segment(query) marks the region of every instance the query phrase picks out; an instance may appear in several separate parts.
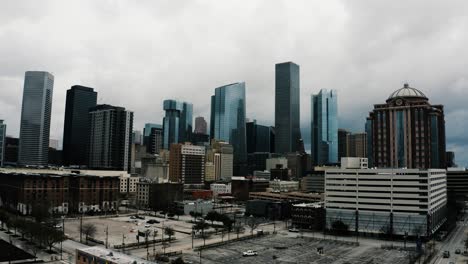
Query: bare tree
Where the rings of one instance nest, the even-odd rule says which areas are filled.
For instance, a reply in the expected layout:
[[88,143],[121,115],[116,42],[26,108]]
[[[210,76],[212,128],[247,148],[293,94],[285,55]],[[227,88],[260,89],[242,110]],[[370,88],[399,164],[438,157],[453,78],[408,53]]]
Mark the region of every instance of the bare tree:
[[258,220],[254,217],[250,216],[252,217],[249,217],[246,224],[248,224],[246,225],[250,228],[250,232],[252,236],[253,235],[253,231],[259,226],[259,224]]
[[88,223],[84,223],[86,224],[83,224],[81,229],[79,228],[80,233],[85,235],[86,245],[88,242],[89,237],[93,237],[96,234],[97,230],[96,226],[94,224]]

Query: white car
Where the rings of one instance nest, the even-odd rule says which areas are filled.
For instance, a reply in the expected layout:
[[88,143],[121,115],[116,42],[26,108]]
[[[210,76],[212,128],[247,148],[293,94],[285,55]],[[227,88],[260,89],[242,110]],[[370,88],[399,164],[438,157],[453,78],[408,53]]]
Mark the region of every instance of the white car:
[[248,250],[244,252],[243,253],[242,255],[245,257],[248,256],[256,256],[258,255],[256,251],[250,250]]
[[295,233],[299,232],[299,229],[295,228],[291,228],[290,230],[289,228],[289,232],[297,232]]
[[150,228],[152,226],[150,224],[146,224],[145,227],[146,228]]

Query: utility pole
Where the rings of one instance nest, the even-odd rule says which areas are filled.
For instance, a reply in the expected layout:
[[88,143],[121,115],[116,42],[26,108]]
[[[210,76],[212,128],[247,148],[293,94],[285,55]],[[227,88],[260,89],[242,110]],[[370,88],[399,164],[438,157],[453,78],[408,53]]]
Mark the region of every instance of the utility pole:
[[83,218],[83,214],[81,214],[80,217],[80,243],[82,243],[82,232],[83,234],[82,230]]
[[156,259],[155,249],[156,241],[156,239],[155,241],[156,237],[156,229],[154,229],[153,232],[153,254]]
[[105,247],[108,248],[108,224],[106,227],[105,234],[106,232],[106,236]]
[[124,234],[122,234],[122,253],[124,253],[125,247],[125,238],[126,238]]

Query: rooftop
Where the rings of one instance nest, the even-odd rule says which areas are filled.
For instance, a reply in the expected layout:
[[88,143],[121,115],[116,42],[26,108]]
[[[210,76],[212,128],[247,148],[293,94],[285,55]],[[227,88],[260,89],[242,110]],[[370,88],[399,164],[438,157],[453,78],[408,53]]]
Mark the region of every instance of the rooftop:
[[408,83],[405,83],[403,87],[395,91],[391,94],[387,100],[388,100],[399,97],[411,97],[427,99],[426,95],[419,90],[415,88],[410,87]]
[[97,247],[88,247],[90,248],[82,249],[78,249],[78,251],[87,254],[98,257],[105,260],[109,263],[126,264],[147,264],[152,263],[152,262],[124,254],[108,249]]

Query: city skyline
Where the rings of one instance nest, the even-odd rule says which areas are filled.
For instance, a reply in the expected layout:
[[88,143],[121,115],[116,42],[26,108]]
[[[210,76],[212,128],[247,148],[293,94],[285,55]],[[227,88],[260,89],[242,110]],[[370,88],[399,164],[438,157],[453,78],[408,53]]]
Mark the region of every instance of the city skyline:
[[[190,34],[174,35],[166,30],[159,28],[146,40],[144,32],[136,30],[133,34],[134,40],[128,40],[116,45],[118,49],[109,49],[109,55],[97,54],[107,41],[119,39],[112,29],[123,24],[125,20],[116,15],[127,6],[113,7],[106,12],[91,4],[77,7],[83,13],[92,13],[104,21],[116,20],[115,27],[102,22],[101,31],[110,31],[99,37],[92,34],[84,34],[86,41],[76,49],[61,48],[47,40],[35,41],[35,34],[27,36],[40,49],[32,55],[28,49],[27,42],[16,33],[7,29],[19,23],[24,23],[34,32],[36,22],[63,33],[63,26],[70,26],[80,32],[95,23],[80,25],[69,19],[62,19],[65,25],[56,25],[51,22],[64,16],[56,10],[61,8],[50,4],[50,13],[33,16],[23,22],[12,19],[20,11],[27,15],[31,12],[19,6],[6,6],[2,15],[8,23],[0,27],[0,32],[11,32],[1,43],[5,44],[2,54],[8,69],[0,75],[0,88],[4,94],[0,100],[0,105],[9,115],[0,117],[6,121],[8,135],[18,136],[23,76],[25,71],[38,69],[52,72],[55,77],[51,131],[51,137],[62,140],[66,90],[74,84],[94,87],[100,95],[97,103],[107,103],[121,105],[135,112],[135,129],[141,130],[145,122],[162,123],[162,103],[164,99],[171,98],[190,101],[194,106],[194,116],[209,116],[209,96],[215,87],[235,81],[246,81],[246,116],[266,125],[274,125],[274,64],[285,61],[293,61],[301,66],[301,127],[304,140],[309,145],[310,116],[308,98],[323,88],[335,89],[340,93],[339,114],[339,126],[354,132],[364,131],[365,118],[375,103],[379,103],[406,81],[426,94],[435,103],[445,105],[447,132],[447,150],[455,151],[458,165],[466,166],[468,154],[463,150],[468,141],[463,126],[459,125],[468,115],[462,100],[468,94],[465,88],[467,78],[462,61],[466,61],[467,55],[460,50],[468,41],[458,38],[456,46],[445,47],[434,39],[452,39],[465,29],[466,23],[456,23],[448,17],[461,18],[462,4],[455,1],[453,5],[430,3],[424,12],[438,19],[424,26],[412,21],[413,14],[420,13],[416,4],[401,6],[380,6],[376,3],[366,7],[359,5],[352,7],[340,2],[332,2],[319,11],[325,14],[333,14],[330,27],[324,27],[325,18],[318,15],[316,23],[303,18],[312,14],[300,11],[300,6],[271,4],[273,17],[252,12],[263,5],[258,2],[246,7],[246,20],[250,22],[257,15],[266,19],[266,23],[248,28],[246,23],[224,25],[233,35],[221,35],[210,49],[204,47],[204,42]],[[292,38],[289,44],[285,39],[268,36],[268,42],[254,37],[251,46],[241,45],[239,51],[233,51],[228,42],[238,39],[239,32],[253,34],[264,29],[269,31],[274,22],[274,15],[282,12],[283,7],[298,17],[279,29],[279,33]],[[136,17],[143,12],[142,17],[134,23],[154,23],[160,20],[148,13],[142,9],[157,10],[159,6],[144,6],[136,4],[125,17]],[[168,55],[175,50],[166,50],[182,38],[194,44],[196,48],[184,51],[179,55]],[[237,10],[242,6],[232,4],[225,7],[213,5],[210,10],[219,11],[219,15],[227,15],[230,8]],[[135,52],[140,48],[149,52],[152,56],[129,53],[142,62],[136,62],[119,48]],[[176,20],[162,21],[169,24],[189,15],[178,8],[171,9]],[[383,28],[375,29],[366,21],[371,18],[377,18]],[[212,32],[218,28],[200,18],[194,18]],[[437,54],[428,66],[425,58],[426,54]],[[186,4],[186,10],[199,10],[198,4]],[[159,62],[146,57],[161,57],[164,61],[164,67],[159,66]],[[224,53],[223,60],[231,61],[229,66],[214,57]],[[315,32],[323,37],[306,38],[307,32]],[[187,66],[186,59],[199,63],[200,67]],[[168,44],[156,43],[165,36],[169,36]],[[64,40],[67,47],[69,41],[77,41],[77,36],[69,35],[71,40]],[[455,57],[451,64],[443,63],[447,57]],[[127,74],[129,67],[135,67],[135,73]],[[174,76],[178,72],[183,72],[184,78]],[[125,33],[130,31],[129,26],[121,28]],[[348,36],[345,32],[355,32],[355,37]],[[420,50],[420,41],[425,42],[425,48]],[[163,47],[150,49],[154,43]],[[68,60],[57,60],[57,56],[62,56]],[[371,10],[376,16],[366,16]],[[342,23],[348,18],[354,23]],[[396,41],[402,45],[389,46]],[[197,26],[190,25],[190,29],[195,30]],[[396,33],[390,30],[396,26]],[[394,18],[397,13],[400,19]],[[230,45],[240,45],[236,42]]]

